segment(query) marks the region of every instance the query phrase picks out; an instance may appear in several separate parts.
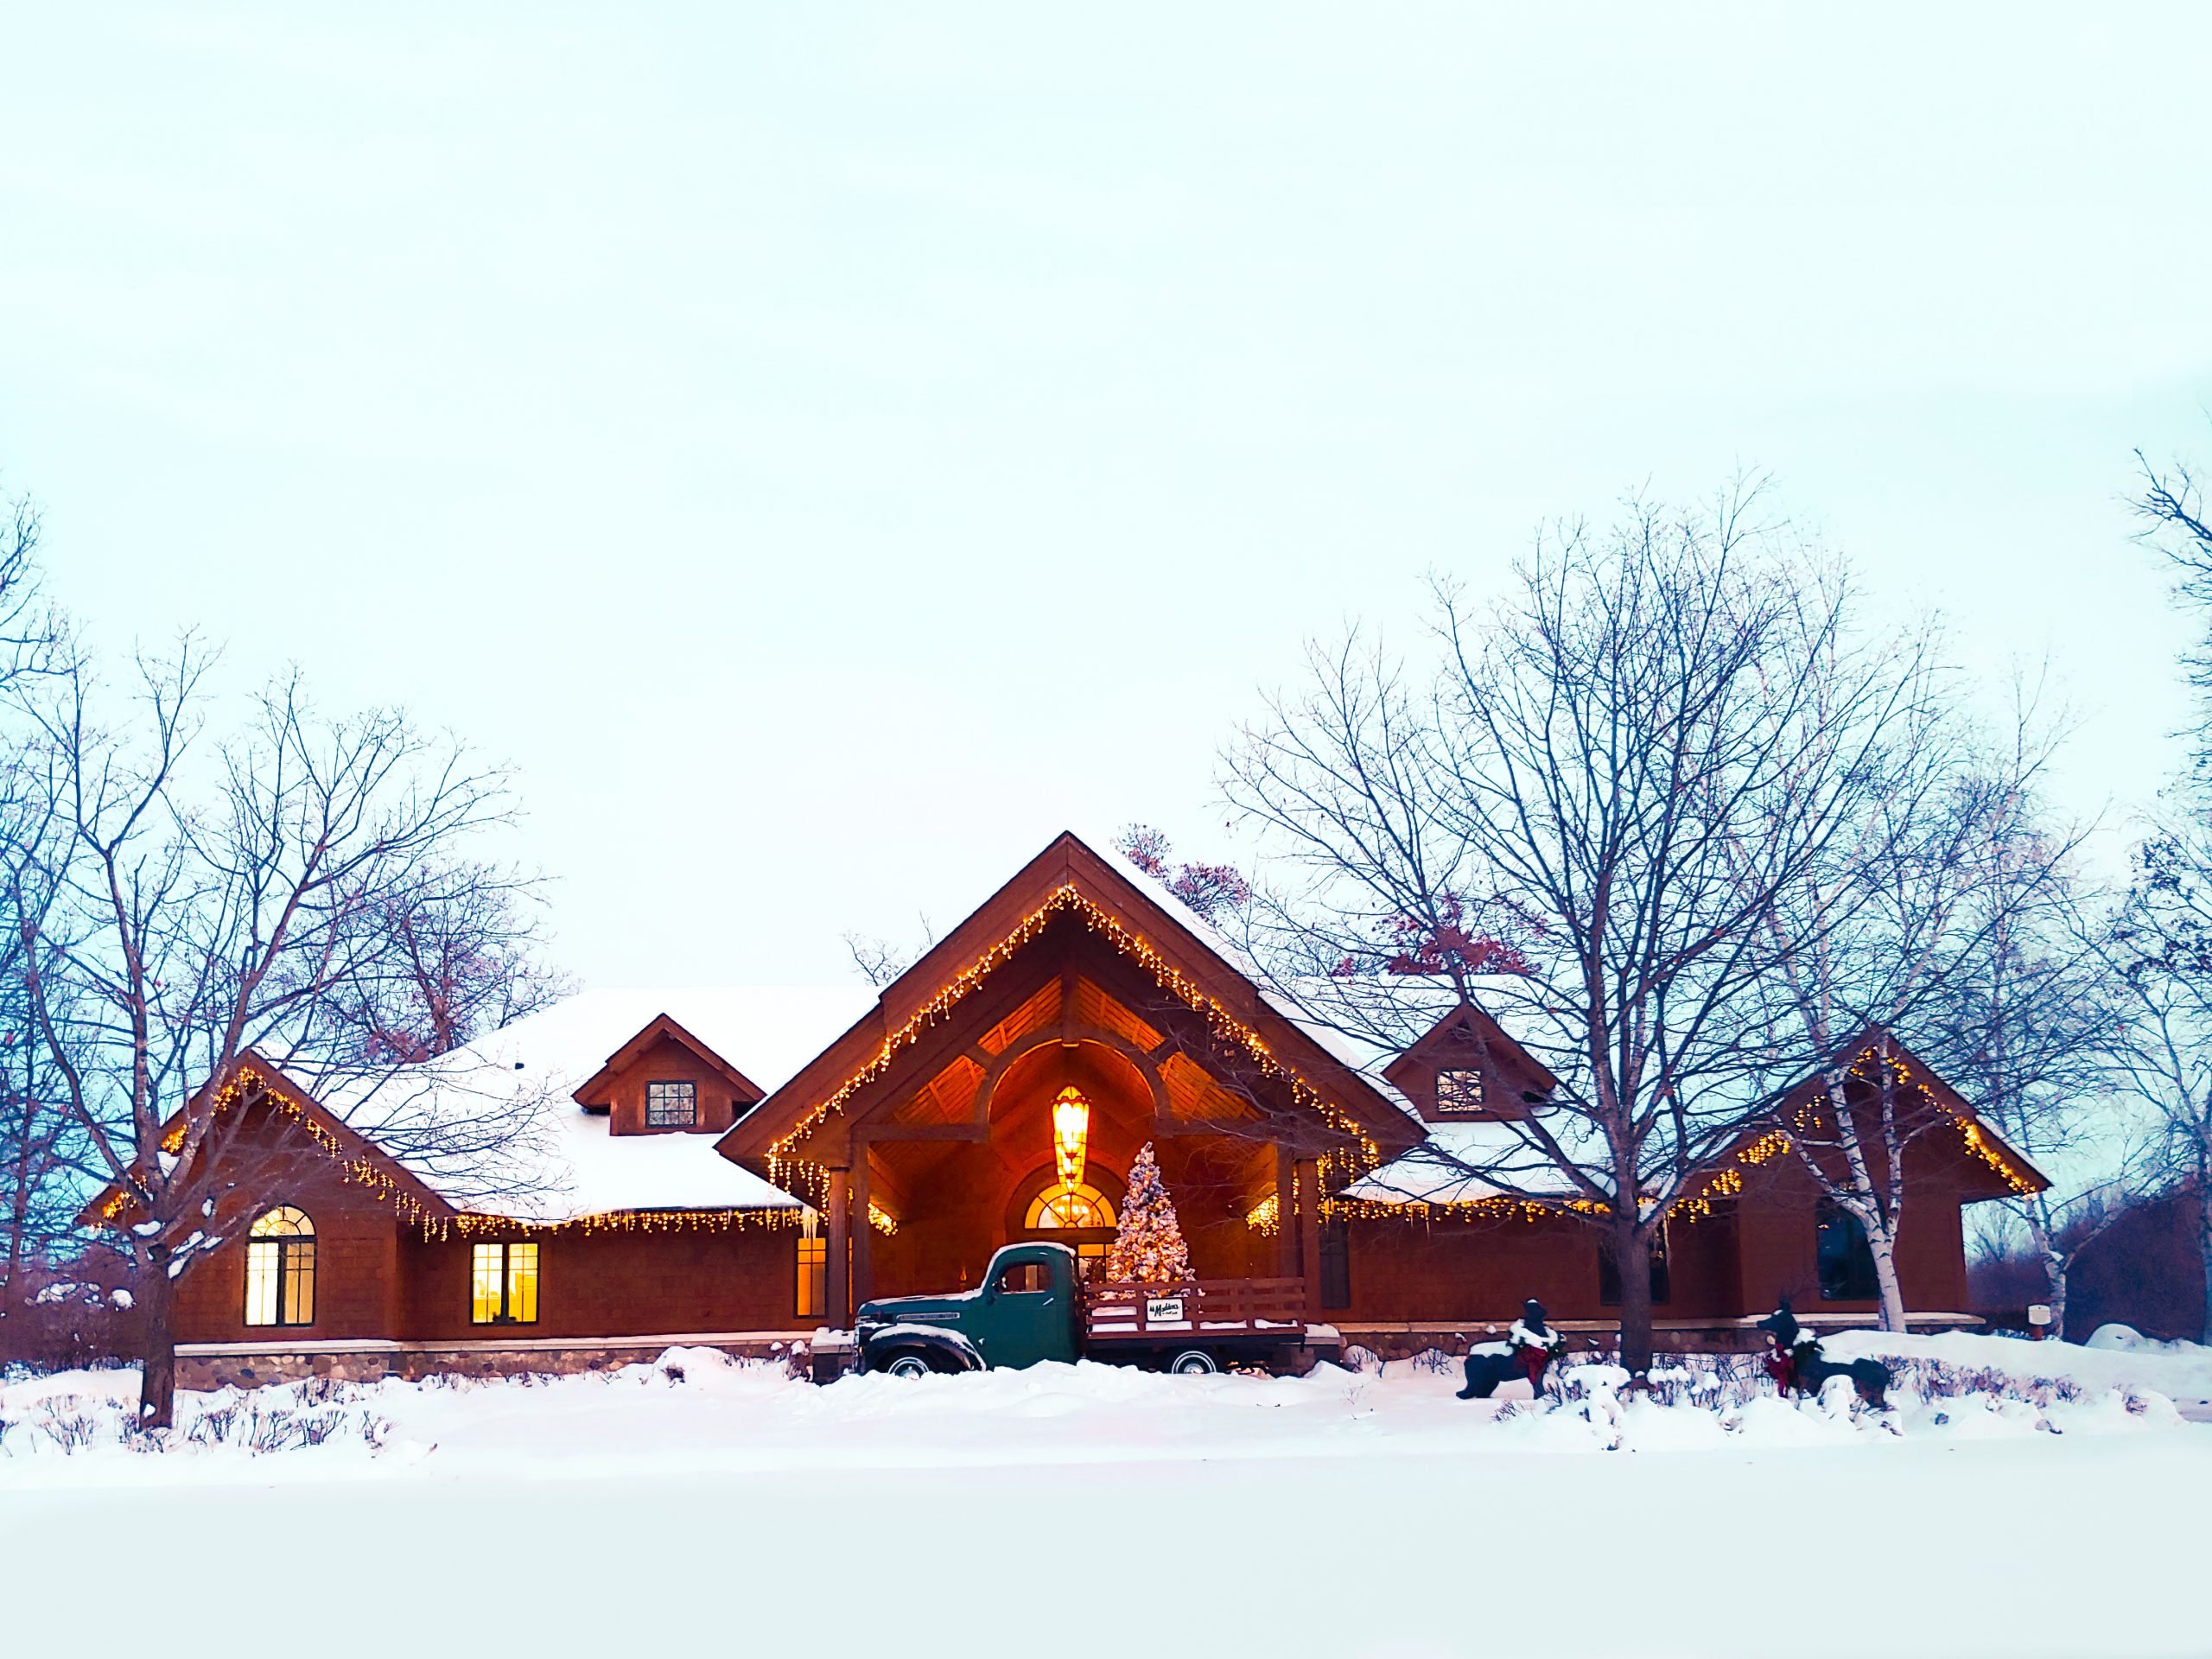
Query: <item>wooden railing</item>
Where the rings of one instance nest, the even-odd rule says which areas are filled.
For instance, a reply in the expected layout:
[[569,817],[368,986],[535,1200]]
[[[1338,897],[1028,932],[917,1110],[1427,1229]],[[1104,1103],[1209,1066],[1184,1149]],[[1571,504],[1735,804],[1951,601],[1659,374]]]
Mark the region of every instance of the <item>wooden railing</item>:
[[1309,1317],[1306,1281],[1299,1277],[1185,1281],[1179,1284],[1090,1283],[1084,1287],[1086,1330],[1093,1337],[1281,1332],[1287,1340],[1301,1334]]

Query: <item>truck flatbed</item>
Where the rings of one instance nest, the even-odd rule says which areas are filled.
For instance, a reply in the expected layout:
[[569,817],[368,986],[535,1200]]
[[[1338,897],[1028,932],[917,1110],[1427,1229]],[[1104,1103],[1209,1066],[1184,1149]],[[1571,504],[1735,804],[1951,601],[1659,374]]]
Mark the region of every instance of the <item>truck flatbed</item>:
[[1208,1342],[1234,1340],[1240,1346],[1302,1344],[1308,1323],[1305,1283],[1295,1278],[1190,1281],[1175,1285],[1120,1283],[1087,1284],[1084,1287],[1085,1340],[1087,1348],[1171,1346],[1199,1338]]

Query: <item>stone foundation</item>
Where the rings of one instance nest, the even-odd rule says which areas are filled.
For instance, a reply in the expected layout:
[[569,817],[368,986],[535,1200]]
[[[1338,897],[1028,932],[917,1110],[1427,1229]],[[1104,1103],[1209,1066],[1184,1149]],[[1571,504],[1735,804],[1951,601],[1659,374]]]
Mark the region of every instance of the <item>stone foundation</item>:
[[177,1363],[179,1387],[194,1390],[254,1387],[316,1378],[365,1382],[394,1376],[413,1381],[432,1375],[486,1376],[581,1374],[651,1362],[669,1347],[708,1347],[742,1358],[779,1358],[812,1340],[812,1332],[686,1333],[636,1338],[416,1344],[374,1340],[334,1342],[312,1346],[269,1343],[179,1344]]

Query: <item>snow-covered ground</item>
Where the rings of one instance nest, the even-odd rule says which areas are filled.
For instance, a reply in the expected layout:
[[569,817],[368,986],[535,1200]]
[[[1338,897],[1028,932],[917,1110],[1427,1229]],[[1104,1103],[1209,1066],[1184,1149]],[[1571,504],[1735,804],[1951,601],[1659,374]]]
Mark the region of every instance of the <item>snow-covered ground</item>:
[[[271,1631],[319,1654],[386,1651],[403,1631],[441,1651],[602,1653],[616,1647],[985,1654],[1278,1651],[1360,1655],[1517,1652],[1535,1629],[1546,1647],[1589,1653],[2117,1655],[2212,1653],[2200,1569],[2212,1428],[2183,1423],[2164,1396],[2212,1381],[2212,1356],[1941,1338],[1948,1365],[2011,1373],[1993,1392],[1901,1400],[1893,1427],[1771,1397],[1618,1405],[1592,1367],[1554,1409],[1458,1402],[1455,1376],[1414,1364],[1290,1379],[1171,1378],[1087,1365],[912,1382],[853,1378],[825,1389],[696,1350],[601,1377],[188,1395],[171,1449],[145,1452],[118,1443],[131,1373],[86,1371],[0,1385],[0,1551],[10,1651],[61,1652],[116,1629],[162,1630],[164,1649],[213,1653]],[[130,1536],[162,1540],[160,1566],[139,1571],[121,1552]]]

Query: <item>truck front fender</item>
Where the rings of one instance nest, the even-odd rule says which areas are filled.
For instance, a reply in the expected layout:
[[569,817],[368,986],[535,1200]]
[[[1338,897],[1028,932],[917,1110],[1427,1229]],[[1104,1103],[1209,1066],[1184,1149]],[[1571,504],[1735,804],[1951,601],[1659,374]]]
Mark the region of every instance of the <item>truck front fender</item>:
[[980,1371],[987,1368],[982,1355],[971,1339],[959,1331],[917,1324],[885,1325],[861,1333],[859,1370],[863,1372],[884,1370],[893,1357],[903,1353],[919,1353],[935,1371],[948,1373]]

